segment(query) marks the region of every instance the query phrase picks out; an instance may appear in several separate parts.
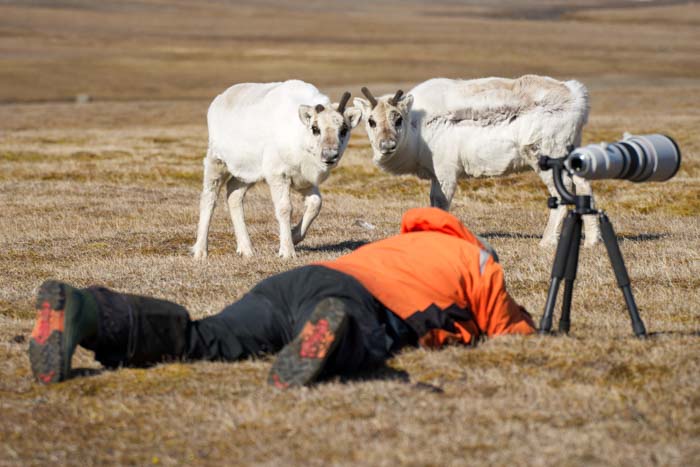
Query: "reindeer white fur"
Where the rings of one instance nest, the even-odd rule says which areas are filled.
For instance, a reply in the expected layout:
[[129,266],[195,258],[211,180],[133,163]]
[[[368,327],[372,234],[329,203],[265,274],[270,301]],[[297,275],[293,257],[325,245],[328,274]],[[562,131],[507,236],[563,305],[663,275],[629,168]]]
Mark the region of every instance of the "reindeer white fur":
[[[309,227],[320,211],[322,201],[318,186],[329,176],[331,169],[337,165],[347,145],[351,130],[360,122],[361,112],[353,108],[344,109],[350,94],[346,92],[339,104],[333,106],[327,97],[310,84],[295,80],[278,83],[245,83],[232,86],[214,99],[208,110],[209,147],[204,160],[203,188],[200,201],[200,214],[196,241],[192,249],[195,258],[207,257],[209,226],[220,188],[226,183],[228,204],[237,243],[237,252],[245,256],[253,255],[253,250],[244,220],[243,199],[250,186],[263,179],[269,184],[280,233],[279,256],[286,258],[295,255],[294,245],[304,239]],[[303,216],[298,224],[291,230],[291,216],[290,187],[305,195]]]
[[[471,80],[431,79],[416,86],[404,97],[402,91],[376,99],[365,87],[363,91],[370,101],[355,97],[354,106],[362,110],[367,132],[373,149],[373,161],[380,168],[393,174],[412,174],[431,180],[430,201],[432,206],[449,209],[459,178],[503,175],[532,168],[540,175],[552,196],[557,196],[551,171],[541,171],[537,164],[540,155],[559,157],[567,155],[567,145],[580,146],[582,126],[586,123],[589,107],[587,89],[577,81],[561,82],[548,77],[528,75],[517,79],[489,78]],[[540,245],[555,244],[567,208],[561,206],[551,212]],[[599,238],[599,228],[595,218],[584,216],[586,245],[595,244]],[[578,194],[591,194],[588,181],[574,177]]]

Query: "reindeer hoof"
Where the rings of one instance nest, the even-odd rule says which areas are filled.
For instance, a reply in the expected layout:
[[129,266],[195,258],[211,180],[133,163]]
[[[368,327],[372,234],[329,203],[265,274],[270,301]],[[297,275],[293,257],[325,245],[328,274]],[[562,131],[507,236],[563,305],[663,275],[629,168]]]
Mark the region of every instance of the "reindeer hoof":
[[600,236],[596,235],[591,235],[593,236],[586,236],[585,240],[584,241],[584,247],[588,248],[592,248],[601,243],[602,238]]
[[304,238],[305,237],[301,234],[301,230],[298,226],[294,228],[293,228],[291,232],[292,238],[292,242],[295,246],[296,245],[301,242]]
[[249,248],[247,249],[240,248],[236,251],[238,255],[248,258],[253,256],[253,250]]
[[539,246],[542,248],[549,248],[554,247],[557,245],[558,239],[557,237],[543,237],[541,241],[539,242]]
[[296,257],[296,254],[294,250],[288,251],[290,250],[286,250],[280,249],[278,253],[278,256],[284,259],[288,259]]
[[191,247],[190,250],[195,260],[205,260],[207,257],[207,251],[199,248],[193,247]]

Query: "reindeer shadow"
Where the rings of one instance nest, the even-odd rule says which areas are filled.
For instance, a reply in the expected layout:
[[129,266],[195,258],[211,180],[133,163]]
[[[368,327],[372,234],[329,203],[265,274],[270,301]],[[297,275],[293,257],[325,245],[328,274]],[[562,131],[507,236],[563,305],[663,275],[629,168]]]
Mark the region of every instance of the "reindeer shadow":
[[357,241],[350,240],[337,243],[329,244],[325,244],[314,246],[308,246],[304,245],[295,247],[298,251],[316,252],[328,252],[339,253],[344,252],[350,250],[354,250],[362,246],[366,245],[368,241],[361,240]]
[[531,234],[524,234],[507,232],[499,231],[493,231],[491,232],[480,233],[480,235],[488,239],[498,238],[515,239],[541,239],[542,237],[541,235]]
[[691,330],[687,331],[659,331],[649,332],[647,335],[648,338],[662,337],[666,336],[687,337],[700,337],[700,330]]
[[655,241],[666,238],[670,237],[670,234],[666,233],[661,234],[657,233],[650,233],[644,234],[645,233],[641,234],[632,235],[624,234],[621,235],[619,233],[617,236],[618,241],[622,240],[627,241],[627,240],[632,241],[642,242],[649,241]]
[[[621,234],[616,235],[617,241],[634,241],[638,242],[655,241],[670,237],[670,234],[666,233],[643,233],[641,234],[631,235],[625,234],[619,235]],[[482,233],[480,235],[488,239],[496,238],[515,239],[541,239],[542,235],[514,233],[499,231],[493,231]]]

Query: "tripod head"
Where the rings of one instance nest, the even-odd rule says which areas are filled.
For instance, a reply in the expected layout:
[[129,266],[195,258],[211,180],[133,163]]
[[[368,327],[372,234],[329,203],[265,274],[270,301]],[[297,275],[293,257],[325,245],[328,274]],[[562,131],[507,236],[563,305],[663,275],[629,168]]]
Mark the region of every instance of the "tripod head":
[[[563,180],[563,173],[571,178],[574,174],[567,166],[567,160],[568,156],[561,158],[554,158],[547,156],[541,156],[538,161],[539,168],[544,171],[552,170],[555,187],[561,199],[554,197],[548,197],[548,208],[555,209],[560,205],[567,205],[574,206],[574,211],[580,214],[596,214],[599,212],[593,206],[592,197],[589,195],[577,195],[569,190],[566,186]],[[569,150],[573,150],[572,146]]]

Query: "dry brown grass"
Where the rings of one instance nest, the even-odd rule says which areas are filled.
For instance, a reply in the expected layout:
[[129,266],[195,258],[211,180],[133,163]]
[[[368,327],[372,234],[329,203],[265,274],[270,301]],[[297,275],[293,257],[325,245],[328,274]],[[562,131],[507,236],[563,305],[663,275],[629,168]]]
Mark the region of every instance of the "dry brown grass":
[[[137,1],[115,4],[70,0],[62,3],[0,4],[0,102],[0,252],[0,465],[88,464],[441,465],[697,465],[700,458],[700,137],[700,7],[695,3],[664,7],[604,9],[605,0],[540,1],[526,9],[517,2],[410,2],[352,2],[238,2]],[[600,205],[607,209],[619,234],[640,310],[652,337],[643,341],[634,338],[603,247],[583,250],[575,293],[571,337],[496,338],[475,349],[453,348],[438,352],[408,349],[389,362],[388,369],[350,381],[333,381],[314,388],[279,393],[263,385],[270,361],[170,364],[147,370],[98,371],[88,352],[80,351],[75,363],[96,373],[47,388],[33,383],[25,351],[32,322],[32,296],[41,281],[52,276],[82,286],[99,283],[121,290],[171,298],[187,306],[195,318],[214,313],[268,275],[313,261],[336,257],[360,243],[394,234],[404,209],[427,203],[428,183],[411,177],[390,177],[370,166],[368,142],[358,130],[340,167],[323,188],[325,208],[291,262],[276,258],[276,227],[266,186],[255,187],[247,199],[247,218],[258,257],[237,258],[229,218],[220,206],[214,215],[207,263],[194,263],[186,251],[194,239],[201,165],[206,144],[205,111],[210,98],[234,81],[297,78],[312,80],[334,96],[347,87],[356,94],[364,83],[384,92],[435,76],[514,75],[539,72],[584,81],[591,91],[593,107],[584,142],[618,139],[623,132],[663,131],[676,137],[685,154],[682,170],[665,184],[594,183]],[[499,179],[464,181],[452,211],[475,231],[486,235],[499,251],[511,291],[539,320],[549,279],[552,251],[536,247],[546,218],[544,189],[533,173]],[[66,102],[84,91],[95,98],[88,106]],[[361,227],[360,219],[375,225],[373,231]]]

